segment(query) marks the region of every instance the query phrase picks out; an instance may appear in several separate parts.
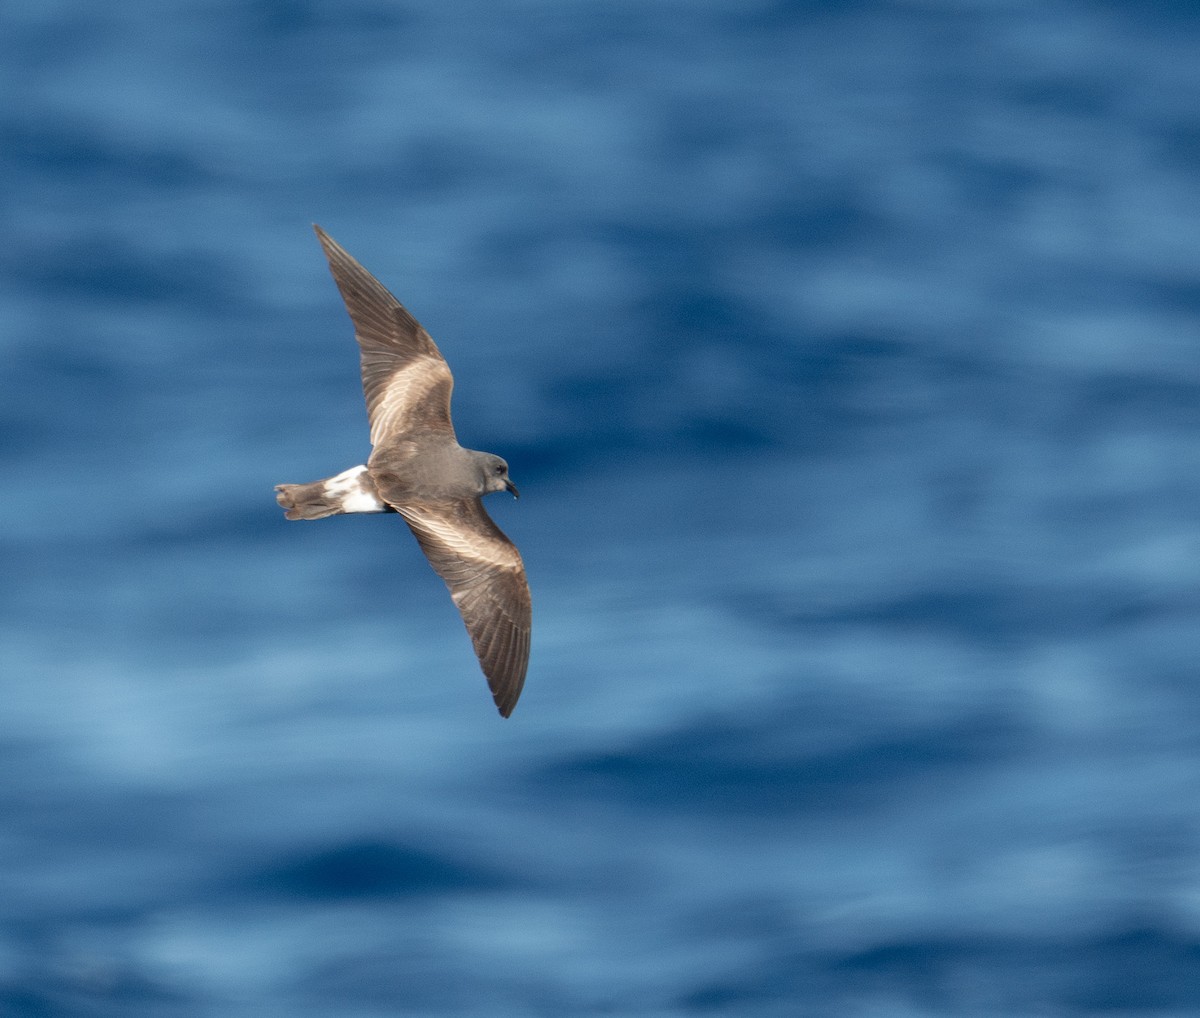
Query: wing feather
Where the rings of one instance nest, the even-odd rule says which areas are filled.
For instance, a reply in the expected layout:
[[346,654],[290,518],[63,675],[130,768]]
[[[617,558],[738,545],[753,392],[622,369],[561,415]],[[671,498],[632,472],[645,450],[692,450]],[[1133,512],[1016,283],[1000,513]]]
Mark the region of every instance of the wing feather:
[[505,717],[510,715],[521,693],[527,669],[530,648],[531,600],[523,562],[517,549],[489,517],[478,498],[428,504],[395,506],[408,524],[435,571],[443,578],[463,619],[499,711]]
[[371,443],[376,446],[394,441],[415,430],[440,431],[454,434],[449,410],[453,379],[449,368],[433,340],[401,303],[367,270],[318,226],[314,227],[355,329],[355,336],[360,348],[362,379],[371,430]]

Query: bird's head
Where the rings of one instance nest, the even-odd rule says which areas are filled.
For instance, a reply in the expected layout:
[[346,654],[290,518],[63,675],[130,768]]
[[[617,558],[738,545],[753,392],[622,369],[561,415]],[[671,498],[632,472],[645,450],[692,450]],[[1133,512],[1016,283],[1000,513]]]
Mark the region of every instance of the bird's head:
[[483,489],[484,493],[506,490],[512,493],[515,498],[519,498],[519,492],[516,486],[509,477],[507,464],[501,457],[490,454],[483,454],[481,461],[483,472]]

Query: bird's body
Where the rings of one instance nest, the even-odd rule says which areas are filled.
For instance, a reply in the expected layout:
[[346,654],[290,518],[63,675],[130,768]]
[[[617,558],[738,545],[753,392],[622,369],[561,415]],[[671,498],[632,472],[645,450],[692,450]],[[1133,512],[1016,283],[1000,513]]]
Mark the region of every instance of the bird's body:
[[336,514],[396,512],[404,518],[436,572],[444,579],[465,623],[500,713],[507,718],[521,693],[528,662],[531,621],[530,594],[520,553],[485,512],[480,499],[489,492],[505,490],[518,494],[501,457],[460,447],[450,418],[451,372],[433,341],[406,309],[364,268],[320,229],[315,227],[356,330],[373,448],[367,463],[311,484],[276,486],[277,498],[289,519],[317,519]]

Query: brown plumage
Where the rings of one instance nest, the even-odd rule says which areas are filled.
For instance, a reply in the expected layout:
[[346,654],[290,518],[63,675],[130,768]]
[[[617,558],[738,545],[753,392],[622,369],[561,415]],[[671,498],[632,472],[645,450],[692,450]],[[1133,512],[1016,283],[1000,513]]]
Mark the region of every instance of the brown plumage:
[[437,346],[412,315],[360,264],[318,226],[314,227],[353,323],[358,344],[373,449],[367,464],[308,485],[278,485],[277,498],[289,519],[314,519],[341,513],[395,511],[405,519],[433,568],[443,578],[460,612],[500,713],[509,717],[523,688],[530,648],[531,600],[523,564],[517,549],[489,517],[482,505],[482,496],[496,490],[518,491],[508,476],[507,464],[497,456],[460,447],[449,415],[453,377]]

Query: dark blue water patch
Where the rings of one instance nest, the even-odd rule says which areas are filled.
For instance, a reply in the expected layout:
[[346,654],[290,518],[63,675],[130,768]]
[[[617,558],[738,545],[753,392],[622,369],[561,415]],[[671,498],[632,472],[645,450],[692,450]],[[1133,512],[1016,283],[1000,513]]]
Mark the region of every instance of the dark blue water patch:
[[1082,445],[1116,429],[1164,429],[1168,431],[1200,428],[1200,385],[1188,378],[1171,377],[1168,373],[1136,373],[1105,370],[1088,372],[1082,376],[1057,374],[1049,377],[1030,378],[1018,402],[1011,408],[1024,419],[1023,423],[1034,426],[1065,446]]
[[[180,654],[197,664],[216,665],[241,659],[248,649],[257,646],[266,632],[283,632],[304,625],[311,633],[361,618],[363,609],[354,603],[333,599],[338,592],[355,589],[352,583],[332,587],[334,595],[324,585],[299,606],[279,578],[262,575],[243,581],[233,573],[225,582],[226,590],[220,589],[220,583],[210,583],[204,593],[198,594],[193,576],[179,595],[152,600],[143,596],[136,614],[128,620],[128,639],[135,644],[128,652],[137,667],[169,675],[173,660]],[[269,596],[278,590],[278,603],[271,603]]]
[[696,419],[684,423],[677,433],[677,447],[694,451],[702,451],[718,455],[756,452],[774,447],[780,444],[769,423],[747,420],[736,411],[722,414],[698,415]]
[[1170,32],[1179,31],[1191,33],[1200,29],[1200,8],[1188,0],[1147,0],[1132,8],[1119,0],[1098,0],[1095,6],[1098,10],[1114,12],[1119,17],[1127,18],[1136,11],[1134,23],[1138,31]]
[[1107,67],[1096,67],[1088,74],[1080,74],[1077,68],[1039,74],[1029,79],[1015,82],[1002,79],[998,84],[1002,91],[1002,101],[1012,99],[1018,106],[1046,112],[1062,121],[1094,119],[1098,127],[1118,109],[1127,83],[1117,78]]
[[530,448],[508,447],[505,453],[511,462],[524,462],[517,453],[529,452],[531,462],[547,468],[587,467],[598,462],[620,461],[630,465],[632,455],[660,454],[667,449],[673,457],[691,452],[722,453],[775,448],[785,443],[789,434],[780,434],[780,424],[774,416],[764,416],[761,420],[735,409],[716,409],[700,405],[693,409],[679,408],[660,416],[647,411],[647,382],[616,374],[605,377],[565,379],[556,386],[555,401],[564,411],[555,439]]
[[[996,973],[1007,972],[1015,985],[1007,992],[1017,999],[989,1001],[993,1006],[1038,1001],[1048,990],[1038,976],[1038,969],[1056,967],[1057,945],[1039,950],[1039,945],[996,938],[931,936],[885,941],[843,956],[810,961],[827,986],[855,987],[855,991],[869,996],[881,992],[901,996],[917,1004],[954,1014],[957,1008],[980,1006],[989,989],[986,982],[992,982],[991,992],[996,992]],[[971,972],[979,966],[993,975],[981,985],[962,989],[956,986],[962,972]]]
[[724,262],[723,232],[715,226],[707,226],[699,216],[697,221],[683,225],[672,222],[658,222],[651,218],[623,219],[600,219],[576,224],[576,229],[581,235],[611,251],[622,262],[635,268],[638,278],[648,281],[659,287],[666,285],[681,285],[711,278],[713,267]]
[[833,608],[783,608],[777,618],[785,627],[806,632],[861,626],[942,634],[980,645],[1007,646],[1037,642],[1051,638],[1093,636],[1171,616],[1182,609],[1177,600],[1158,597],[1126,587],[1014,582],[983,572],[975,577],[966,577],[937,586],[903,592],[894,597],[870,600]]
[[42,245],[9,252],[3,268],[13,280],[59,301],[179,305],[191,315],[205,308],[223,308],[238,297],[242,288],[226,263],[208,254],[155,251],[134,245],[120,237],[95,232],[75,237],[55,246]]
[[1194,317],[1200,310],[1200,282],[1191,274],[1191,270],[1182,266],[1172,266],[1156,275],[1133,277],[1131,284],[1132,291],[1129,303],[1140,308],[1152,308],[1158,311],[1179,313]]
[[76,63],[100,50],[122,44],[122,18],[120,13],[112,8],[89,8],[75,4],[53,11],[42,11],[38,17],[26,19],[12,18],[7,20],[3,41],[6,66],[23,68],[32,79],[43,73],[57,82],[72,72]]
[[[674,283],[660,282],[635,310],[639,318],[648,325],[648,344],[661,350],[693,352],[711,343],[734,344],[741,350],[760,350],[766,346],[786,349],[786,344],[768,330],[758,314],[740,300],[717,286],[698,279]],[[650,362],[645,366],[652,370],[657,366],[660,371],[667,366]]]
[[642,279],[660,286],[699,286],[728,272],[730,253],[747,250],[805,253],[860,246],[869,240],[874,246],[896,232],[895,223],[883,217],[864,199],[842,184],[813,182],[802,200],[791,192],[764,195],[740,217],[731,221],[711,215],[708,195],[696,194],[694,215],[689,221],[601,219],[574,223],[574,232],[610,249]]
[[962,152],[949,152],[930,161],[953,180],[963,199],[974,212],[985,211],[991,215],[1020,213],[1025,202],[1052,182],[1045,171],[1027,164],[1014,157],[985,157],[976,153]]
[[1192,176],[1200,174],[1200,119],[1194,117],[1185,119],[1174,119],[1159,129],[1161,149],[1165,158],[1169,160],[1173,167]]
[[735,974],[703,980],[679,999],[679,1004],[700,1013],[733,1013],[738,1007],[754,1014],[767,1004],[783,1002],[829,1008],[850,1007],[864,1000],[902,1001],[935,1014],[1051,1013],[1077,1016],[1114,1013],[1148,1015],[1193,1013],[1200,1004],[1200,943],[1167,925],[1153,925],[1073,937],[1056,930],[1033,929],[1028,937],[936,935],[889,939],[840,956],[798,936],[789,950],[765,943],[762,957]]
[[[331,375],[314,366],[308,345],[287,350],[283,341],[260,340],[255,329],[229,310],[242,302],[233,293],[214,304],[199,304],[227,291],[224,283],[199,282],[196,288],[152,293],[152,280],[120,280],[110,266],[104,280],[75,278],[81,286],[112,286],[97,302],[94,292],[71,295],[87,305],[118,305],[135,292],[146,300],[128,334],[113,326],[106,306],[99,331],[86,312],[78,310],[67,318],[48,317],[22,336],[10,372],[0,384],[0,391],[12,391],[6,409],[16,409],[42,424],[72,432],[81,423],[83,433],[72,435],[72,443],[120,444],[127,457],[137,456],[129,434],[162,435],[180,429],[180,422],[206,413],[218,432],[224,420],[222,412],[230,404],[262,426],[274,416],[257,412],[263,398],[299,372],[318,386]],[[353,374],[345,390],[353,398],[355,391]],[[231,336],[246,342],[234,352]]]
[[[398,137],[394,145],[373,151],[367,158],[353,158],[354,153],[347,154],[332,185],[339,194],[353,194],[354,202],[345,208],[349,219],[376,194],[381,202],[399,189],[413,200],[427,200],[465,193],[490,194],[523,193],[547,175],[538,165],[530,165],[525,154],[489,145],[462,135],[427,130]],[[500,238],[500,246],[508,250],[519,246],[518,239],[507,239],[510,231],[520,237],[526,234],[527,226],[523,220],[517,227],[497,231],[482,241],[490,246],[492,237]],[[541,220],[554,208],[554,200],[549,197],[535,230],[542,234],[547,228]],[[501,259],[480,258],[486,271],[493,272]],[[402,238],[404,229],[401,225],[397,232]]]
[[282,508],[278,506],[270,479],[265,479],[252,487],[240,487],[230,482],[196,495],[196,501],[177,514],[139,523],[135,533],[130,534],[121,554],[136,555],[139,551],[155,555],[174,552],[206,558],[236,557],[250,547],[261,551],[288,546],[297,539],[297,529],[282,526],[285,521]]
[[985,366],[938,354],[904,338],[861,333],[782,337],[718,294],[687,288],[660,294],[642,309],[630,329],[646,339],[635,364],[625,355],[609,359],[585,372],[561,372],[543,398],[555,414],[549,423],[562,445],[551,457],[561,459],[566,450],[583,461],[612,452],[736,452],[785,448],[823,453],[860,448],[876,439],[880,431],[916,423],[934,424],[945,414],[968,412],[984,420],[998,414],[1013,383]]
[[524,965],[514,967],[482,961],[475,955],[457,958],[435,943],[418,941],[399,944],[393,949],[366,949],[315,966],[296,980],[295,989],[304,1000],[312,1002],[315,1014],[345,1014],[350,1006],[362,1007],[362,1014],[470,1015],[475,1014],[557,1016],[636,1013],[620,1008],[579,1004],[584,992],[574,990],[553,964],[539,965],[527,972]]
[[[1190,1012],[1200,1005],[1200,941],[1166,924],[1107,931],[1098,935],[1064,938],[1053,931],[1035,931],[1028,940],[969,937],[954,939],[943,937],[883,943],[827,963],[826,974],[849,976],[864,988],[893,993],[902,988],[927,1005],[951,1009],[965,1004],[1020,1007],[1056,1005],[1069,1014]],[[979,985],[968,1000],[961,1000],[964,972],[990,972],[991,991],[999,1000],[978,1000]]]
[[385,36],[416,23],[411,12],[376,2],[351,2],[332,6],[311,0],[254,0],[254,2],[228,5],[226,13],[236,19],[239,27],[251,37],[259,40],[305,34],[314,38],[324,38],[330,47],[341,45],[359,37],[377,34]]
[[351,619],[376,606],[349,577],[330,576],[306,598],[297,596],[281,567],[248,559],[244,544],[230,546],[222,542],[149,548],[134,538],[99,538],[84,540],[73,538],[38,544],[9,542],[5,549],[10,575],[0,587],[0,605],[11,621],[23,620],[28,631],[41,633],[53,653],[70,653],[83,662],[119,647],[130,668],[151,676],[169,672],[181,656],[208,663],[237,656],[239,650],[254,645],[264,632],[300,625],[333,625],[340,619]]
[[[157,383],[155,370],[121,363],[123,353],[101,348],[93,338],[81,335],[73,328],[65,328],[55,334],[36,338],[24,347],[17,369],[28,386],[16,395],[26,405],[22,408],[41,425],[67,432],[79,430],[74,438],[85,442],[110,441],[128,424],[125,418],[143,392]],[[46,399],[47,392],[54,392],[54,399]],[[34,393],[42,393],[41,399],[31,398]]]
[[[41,421],[32,419],[33,415],[27,411],[19,412],[10,403],[7,409],[0,410],[0,457],[12,461],[38,447],[47,445],[57,430],[47,413]],[[0,400],[7,394],[0,390]]]
[[830,746],[820,733],[845,726],[814,704],[794,704],[765,718],[710,719],[650,737],[632,745],[566,759],[538,770],[532,778],[556,794],[608,801],[682,814],[751,814],[779,818],[817,811],[866,811],[911,789],[930,786],[948,776],[972,773],[980,768],[1013,757],[1026,749],[1031,735],[1015,717],[999,708],[920,726],[884,726]]
[[393,158],[386,160],[386,172],[395,187],[400,187],[414,194],[436,195],[485,184],[495,187],[501,178],[511,178],[517,169],[502,155],[455,137],[425,137],[405,138],[397,148]]
[[[784,959],[765,961],[746,968],[743,972],[719,977],[696,973],[695,985],[678,996],[673,1003],[688,1014],[781,1014],[812,1014],[823,1013],[811,1009],[831,1006],[838,1002],[837,995],[827,981],[819,980],[811,967],[798,958],[789,957]],[[773,1010],[780,1005],[786,1010]]]
[[[248,46],[253,43],[258,58],[283,66],[302,56],[311,61],[319,61],[323,53],[336,54],[344,61],[383,59],[396,54],[394,47],[404,41],[415,51],[424,19],[415,10],[369,0],[359,0],[331,5],[314,0],[255,0],[249,3],[228,3],[224,10],[226,31],[219,33],[227,46],[239,41]],[[255,72],[255,80],[261,80],[261,66],[248,64],[238,70]],[[309,75],[321,81],[326,74]]]
[[[656,30],[655,23],[661,16],[656,7],[642,7],[636,19],[612,15],[603,8],[541,9],[531,18],[500,17],[483,42],[504,78],[536,83],[563,92],[574,89],[585,93],[595,91],[617,95],[640,92],[639,87],[648,77],[656,77],[665,71],[667,56],[690,43],[694,46],[704,42],[704,35],[689,31],[695,19],[703,16],[698,3],[692,10],[687,23],[668,17],[665,32]],[[637,74],[629,74],[630,66],[639,68]]]
[[[1104,313],[1119,318],[1132,315],[1144,323],[1131,327],[1153,331],[1166,327],[1169,336],[1177,333],[1179,314],[1194,315],[1200,307],[1200,290],[1186,265],[1162,248],[1150,267],[1115,264],[1083,249],[1061,258],[1043,259],[1034,273],[1021,266],[1004,265],[1000,272],[1009,274],[1009,286],[1019,286],[1026,306],[1050,309],[1053,316],[1077,315],[1086,320]],[[1129,365],[1128,373],[1134,376],[1161,370],[1152,360],[1147,372],[1134,362]],[[1155,195],[1148,198],[1158,207],[1169,199]],[[1154,336],[1152,349],[1161,348],[1161,340]],[[1081,196],[1078,201],[1091,203],[1093,198]]]
[[726,31],[737,36],[766,41],[776,41],[781,33],[793,29],[806,29],[825,23],[835,24],[845,22],[845,30],[851,30],[862,14],[870,15],[873,20],[897,21],[906,15],[912,16],[912,8],[891,5],[881,10],[873,0],[770,0],[770,2],[748,5],[723,5],[719,12],[718,24]]
[[71,959],[42,959],[15,966],[0,983],[0,1013],[6,1018],[164,1018],[198,1015],[194,997],[145,974],[134,963]]
[[384,899],[498,890],[512,885],[511,879],[498,871],[461,861],[451,855],[393,841],[364,839],[317,850],[268,864],[240,879],[237,883],[253,893],[302,900]]
[[[101,481],[106,492],[116,499],[124,470],[137,453],[141,383],[151,384],[145,373],[123,370],[113,359],[92,349],[48,345],[26,355],[16,371],[17,378],[31,384],[16,390],[5,411],[18,417],[13,430],[0,439],[0,447],[10,446],[15,454],[37,460],[37,473],[28,477],[38,487],[53,487],[62,494],[64,477],[73,477],[73,495],[85,501],[97,496],[96,481]],[[145,421],[146,432],[162,428],[162,414],[156,414],[153,422]],[[9,386],[0,384],[0,396]]]
[[1086,974],[1080,973],[1067,995],[1068,1001],[1083,1013],[1142,1013],[1160,1011],[1175,1013],[1195,1013],[1200,1010],[1200,943],[1194,931],[1184,931],[1172,923],[1151,921],[1104,933],[1081,946],[1082,953],[1092,956]]
[[34,174],[45,184],[53,181],[60,186],[86,185],[90,189],[101,189],[115,192],[146,189],[188,191],[209,187],[212,183],[209,172],[187,152],[162,145],[156,147],[128,137],[121,137],[85,121],[43,116],[36,120],[9,118],[0,122],[0,163],[8,163],[8,172]]
[[[43,745],[26,747],[8,744],[3,755],[9,759],[11,779],[0,797],[8,822],[8,828],[14,835],[33,836],[67,849],[63,856],[69,858],[76,849],[86,858],[89,853],[114,853],[155,847],[167,854],[181,831],[190,825],[198,799],[190,793],[169,793],[90,783],[86,774],[69,772],[52,779],[46,777],[46,761],[52,753]],[[147,901],[168,890],[166,883],[122,890],[121,895],[89,905],[90,914],[121,922],[143,912]],[[42,911],[25,918],[31,930],[62,917],[59,908],[70,909],[72,903],[55,901],[51,897],[42,901]],[[10,902],[5,918],[12,922],[15,912]],[[54,781],[64,781],[61,790]],[[64,783],[75,778],[75,784]]]
[[898,224],[875,207],[871,201],[842,183],[810,182],[802,199],[790,191],[763,202],[742,226],[742,240],[754,248],[766,243],[782,252],[821,252],[827,256],[837,249],[856,248],[868,243],[874,247],[896,235]]
[[[651,136],[644,156],[669,173],[678,170],[682,178],[709,159],[757,159],[775,175],[772,184],[793,201],[799,200],[795,177],[789,170],[795,170],[787,142],[779,132],[778,113],[770,93],[765,91],[758,104],[741,94],[710,94],[700,103],[693,94],[665,97],[649,132]],[[727,216],[730,210],[704,201],[705,195],[697,192],[694,213],[700,222],[719,211]]]

